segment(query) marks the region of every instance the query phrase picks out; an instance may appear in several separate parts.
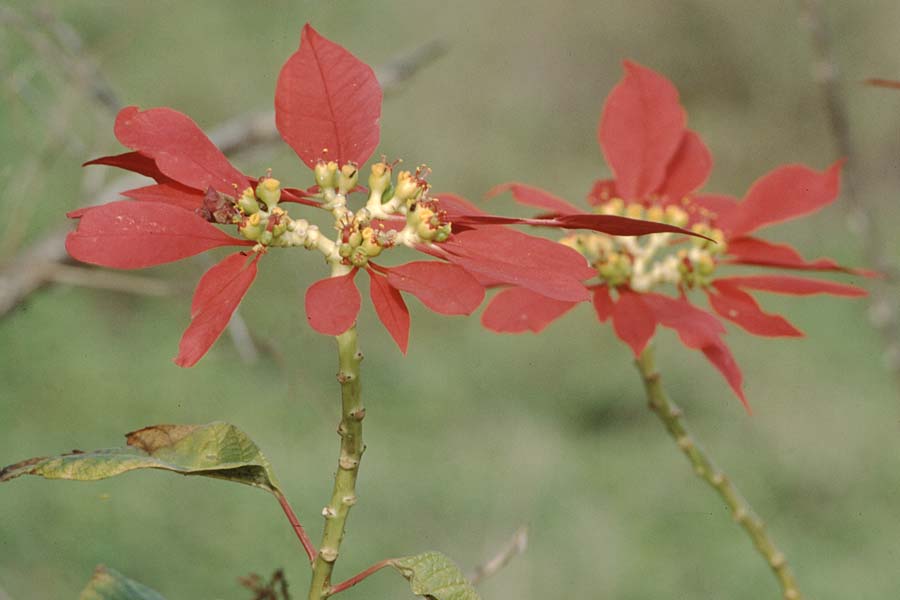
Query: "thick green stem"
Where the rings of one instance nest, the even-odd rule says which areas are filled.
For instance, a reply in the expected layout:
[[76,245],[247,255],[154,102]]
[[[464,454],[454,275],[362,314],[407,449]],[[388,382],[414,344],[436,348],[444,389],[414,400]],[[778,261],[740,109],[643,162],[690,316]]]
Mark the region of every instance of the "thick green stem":
[[342,407],[342,416],[338,431],[341,438],[340,453],[332,497],[329,503],[323,510],[325,525],[322,540],[313,565],[313,573],[308,598],[312,600],[321,600],[329,595],[333,568],[338,557],[348,513],[357,500],[355,488],[360,461],[365,448],[362,437],[362,423],[366,411],[362,404],[359,367],[363,356],[358,350],[356,326],[337,336],[339,359],[339,371],[337,377],[341,385]]
[[659,417],[679,448],[693,466],[695,473],[716,491],[729,508],[735,521],[744,529],[777,578],[785,600],[800,600],[802,597],[784,554],[778,549],[766,530],[765,524],[726,476],[712,461],[703,449],[698,446],[687,429],[681,411],[672,401],[663,388],[660,375],[655,368],[652,348],[648,347],[637,360],[636,364],[643,380],[650,408]]

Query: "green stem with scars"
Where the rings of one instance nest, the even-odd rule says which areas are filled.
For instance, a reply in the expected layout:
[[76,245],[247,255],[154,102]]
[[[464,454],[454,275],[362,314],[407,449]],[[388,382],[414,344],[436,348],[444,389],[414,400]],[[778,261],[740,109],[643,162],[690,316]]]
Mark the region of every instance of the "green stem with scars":
[[308,596],[308,600],[321,600],[330,596],[333,567],[338,557],[348,513],[357,500],[355,488],[360,461],[365,448],[362,437],[362,422],[365,416],[365,409],[362,404],[359,366],[363,357],[358,348],[356,325],[337,337],[339,358],[339,371],[337,377],[341,385],[342,416],[338,431],[341,438],[339,461],[331,500],[323,510],[325,525],[322,540],[313,564],[313,573]]
[[712,461],[705,451],[696,444],[685,425],[681,409],[674,404],[663,388],[660,375],[655,368],[652,348],[648,347],[635,362],[642,378],[651,410],[656,413],[682,452],[692,465],[696,474],[710,485],[719,495],[729,508],[735,521],[744,529],[777,578],[785,600],[800,600],[802,596],[784,555],[777,547],[767,532],[765,524],[726,476]]

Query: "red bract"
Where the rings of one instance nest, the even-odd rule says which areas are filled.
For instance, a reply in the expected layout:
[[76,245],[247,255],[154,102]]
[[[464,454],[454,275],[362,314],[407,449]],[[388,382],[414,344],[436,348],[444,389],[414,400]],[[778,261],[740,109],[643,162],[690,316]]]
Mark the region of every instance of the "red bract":
[[[765,226],[811,214],[834,201],[839,191],[840,162],[821,172],[799,165],[782,166],[757,181],[741,202],[730,197],[697,194],[713,167],[710,153],[698,135],[686,129],[684,112],[673,84],[660,75],[635,63],[625,62],[625,75],[608,97],[598,126],[598,141],[615,177],[597,181],[588,197],[596,212],[589,214],[544,190],[516,183],[499,186],[495,192],[509,191],[519,203],[548,211],[543,220],[585,224],[600,216],[648,218],[675,226],[690,225],[693,231],[715,241],[716,245],[694,239],[690,248],[677,250],[678,239],[667,234],[651,237],[647,244],[594,234],[569,235],[561,241],[586,257],[599,281],[583,283],[584,291],[591,291],[596,315],[601,322],[611,319],[616,334],[639,356],[660,325],[676,330],[684,346],[702,351],[744,403],[741,373],[722,337],[726,330],[715,316],[688,303],[687,292],[697,287],[705,291],[714,313],[758,336],[798,336],[803,334],[781,316],[765,313],[748,291],[764,291],[796,295],[825,294],[844,296],[865,296],[862,289],[833,282],[782,275],[718,277],[718,267],[726,263],[819,271],[840,271],[871,276],[870,271],[848,269],[827,258],[807,262],[794,248],[750,236]],[[504,332],[539,331],[579,302],[523,285],[498,292],[484,313],[483,324],[490,329]],[[665,283],[675,286],[678,300],[649,290]]]
[[361,165],[370,157],[378,143],[380,132],[378,123],[381,111],[382,91],[373,70],[342,47],[324,38],[308,24],[304,27],[299,50],[287,60],[280,73],[275,95],[276,125],[282,136],[308,167],[313,168],[320,159],[333,160],[340,164],[351,162]]
[[[402,352],[406,353],[409,334],[409,312],[399,291],[411,293],[432,311],[447,315],[468,315],[478,308],[484,297],[484,287],[461,267],[441,262],[413,262],[390,268],[370,262],[366,271],[370,277],[371,297],[379,318]],[[305,303],[308,321],[315,330],[327,335],[337,335],[349,329],[355,322],[360,309],[360,295],[353,280],[358,269],[353,269],[349,274],[318,281],[307,290]]]

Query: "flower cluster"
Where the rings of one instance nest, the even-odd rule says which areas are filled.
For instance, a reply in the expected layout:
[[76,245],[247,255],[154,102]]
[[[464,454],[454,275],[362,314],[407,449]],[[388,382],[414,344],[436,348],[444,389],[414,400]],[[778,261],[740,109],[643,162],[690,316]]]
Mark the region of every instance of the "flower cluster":
[[[656,232],[688,232],[672,224],[646,222],[623,215],[579,215],[574,218],[518,219],[486,215],[458,197],[431,195],[425,167],[393,174],[396,164],[382,160],[371,165],[366,187],[360,185],[360,169],[379,143],[382,91],[372,69],[346,50],[305,25],[300,46],[281,69],[274,96],[277,131],[314,175],[316,185],[308,189],[286,188],[268,172],[258,179],[238,171],[188,116],[168,108],[124,108],[117,117],[114,131],[118,140],[132,151],[86,163],[114,166],[149,176],[157,183],[121,193],[128,199],[73,211],[69,216],[79,220],[78,228],[67,237],[67,250],[77,260],[107,267],[127,269],[142,268],[182,259],[214,248],[231,246],[239,249],[203,274],[194,294],[190,324],[182,337],[175,363],[185,367],[194,365],[219,337],[256,276],[259,262],[271,249],[300,247],[322,253],[332,275],[308,287],[305,300],[307,320],[316,331],[337,336],[353,326],[362,302],[354,278],[362,270],[370,277],[370,295],[377,314],[403,353],[408,347],[410,316],[401,292],[411,293],[433,312],[451,315],[472,313],[482,302],[486,285],[512,285],[560,302],[576,302],[590,298],[583,282],[596,274],[577,250],[501,226],[518,223],[632,235]],[[388,250],[402,245],[440,260],[415,261],[389,267],[375,262]],[[292,205],[324,211],[333,217],[334,237],[284,208]],[[351,193],[367,192],[365,205],[353,211],[348,204]],[[237,237],[223,231],[232,227]]]
[[[816,271],[839,271],[867,275],[871,273],[843,268],[830,259],[806,260],[790,245],[772,243],[753,235],[762,227],[813,213],[835,200],[839,190],[840,162],[821,172],[797,164],[780,167],[756,181],[742,201],[726,196],[698,193],[712,169],[711,154],[699,136],[686,128],[686,118],[675,87],[659,73],[627,61],[624,76],[608,97],[599,122],[598,142],[616,178],[597,181],[587,198],[595,214],[643,219],[692,229],[698,236],[689,239],[667,231],[640,240],[590,232],[567,235],[559,242],[580,252],[595,271],[593,280],[587,283],[599,321],[611,320],[617,336],[639,356],[660,325],[675,330],[686,347],[701,350],[746,405],[741,373],[722,337],[726,331],[719,318],[731,321],[755,336],[799,336],[803,334],[781,316],[764,312],[747,290],[802,295],[825,293],[842,296],[865,296],[863,289],[830,281],[783,275],[720,276],[720,265],[748,265]],[[578,304],[548,297],[521,287],[507,287],[492,299],[481,320],[488,329],[504,332],[539,331]],[[495,187],[494,194],[510,191],[517,202],[542,209],[561,219],[586,218],[585,211],[539,188],[514,183]],[[693,305],[688,299],[689,290],[703,290],[715,315]],[[665,285],[678,292],[677,298],[653,291]]]

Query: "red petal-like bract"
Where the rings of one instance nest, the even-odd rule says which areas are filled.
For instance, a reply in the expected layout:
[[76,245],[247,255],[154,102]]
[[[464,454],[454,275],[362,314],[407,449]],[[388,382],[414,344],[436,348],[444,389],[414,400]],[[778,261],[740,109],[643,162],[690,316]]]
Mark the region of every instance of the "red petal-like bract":
[[105,156],[83,163],[82,166],[97,165],[103,165],[116,167],[143,175],[154,179],[160,183],[171,181],[169,177],[166,176],[161,172],[153,159],[138,152],[128,152],[117,155]]
[[354,281],[357,269],[345,275],[324,279],[316,282],[308,288],[305,298],[305,307],[308,321],[314,330],[327,335],[340,335],[353,326],[361,306],[361,298]]
[[641,295],[624,289],[620,289],[619,297],[613,308],[612,317],[614,330],[619,338],[629,345],[636,357],[643,352],[654,333],[657,324],[654,312],[643,302]]
[[154,108],[142,111],[132,105],[121,110],[117,117],[114,130],[117,138],[122,144],[152,158],[162,173],[181,184],[204,191],[209,187],[226,194],[235,195],[235,190],[241,191],[249,185],[248,178],[234,168],[225,156],[208,138],[191,118],[170,108]]
[[385,327],[398,346],[401,352],[405,355],[407,351],[410,327],[410,317],[409,312],[400,292],[389,284],[387,278],[377,273],[372,269],[367,269],[370,279],[370,296],[379,319]]
[[765,313],[751,296],[738,288],[715,281],[714,285],[719,294],[708,288],[707,293],[712,308],[722,317],[738,325],[750,333],[756,335],[770,337],[802,337],[803,333],[781,316]]
[[191,367],[203,357],[222,333],[256,276],[259,255],[255,255],[252,259],[241,253],[230,255],[207,271],[200,280],[195,292],[191,309],[191,322],[181,339],[175,363],[182,367]]
[[501,291],[493,297],[482,316],[482,324],[489,330],[506,333],[520,333],[526,331],[539,332],[552,322],[572,309],[578,303],[551,299],[524,288],[510,288]]
[[778,275],[761,275],[759,276],[737,276],[717,279],[713,284],[724,284],[739,288],[750,289],[792,295],[798,295],[829,294],[838,296],[859,297],[868,295],[866,290],[850,285],[823,280],[803,278],[799,277]]
[[150,202],[133,202],[125,200],[106,204],[81,212],[77,229],[66,237],[66,249],[71,256],[80,261],[107,267],[126,269],[137,269],[176,261],[219,246],[252,246],[254,242],[232,238],[197,215],[172,205]]
[[494,187],[487,193],[486,197],[490,198],[510,191],[517,202],[521,204],[544,209],[555,215],[574,214],[582,213],[583,211],[566,201],[540,188],[517,183],[506,183]]
[[450,220],[453,221],[455,217],[466,215],[486,215],[487,213],[469,201],[457,195],[446,193],[441,193],[436,196],[439,201],[439,208],[447,213]]
[[682,142],[686,119],[676,88],[663,76],[647,68],[625,60],[625,77],[613,89],[606,101],[598,128],[598,140],[608,163],[614,172],[618,191],[625,200],[638,199],[656,190],[663,182],[669,161]]
[[307,23],[303,29],[299,50],[288,59],[279,75],[275,96],[276,124],[281,135],[308,167],[313,168],[319,159],[333,160],[341,164],[352,161],[361,166],[370,156],[380,140],[379,118],[381,113],[382,91],[373,70],[341,46],[321,36]]
[[467,228],[480,225],[523,225],[567,229],[585,229],[618,236],[637,236],[664,232],[677,233],[697,237],[706,237],[689,230],[661,222],[648,221],[613,215],[582,213],[580,214],[568,214],[545,218],[525,218],[498,216],[486,214],[468,215],[461,215],[453,219],[453,226]]
[[141,202],[154,202],[172,205],[190,211],[200,208],[203,204],[204,194],[198,190],[174,182],[162,183],[125,191],[120,194]]
[[776,244],[759,238],[749,237],[744,237],[728,241],[727,256],[729,263],[776,267],[790,269],[824,271],[836,271],[860,275],[868,277],[877,276],[875,272],[868,270],[843,267],[830,258],[822,258],[811,261],[804,259],[796,249],[786,244]]
[[609,288],[605,285],[600,285],[593,288],[593,295],[592,302],[596,314],[600,322],[606,322],[612,316],[614,305],[609,292]]
[[473,276],[464,269],[456,265],[433,261],[416,261],[387,269],[388,283],[393,287],[413,294],[432,311],[446,315],[469,315],[481,304],[484,297],[484,289]]
[[666,198],[668,204],[679,202],[688,194],[700,188],[706,181],[712,169],[713,163],[711,153],[697,133],[686,131],[683,136],[680,144],[668,165],[664,181],[657,193]]
[[493,228],[489,230],[473,229],[455,234],[440,247],[449,251],[448,260],[477,275],[512,285],[523,287],[554,299],[566,301],[581,301],[589,299],[588,291],[581,282],[597,274],[587,264],[583,256],[573,249],[547,239],[534,237],[511,229]]
[[815,212],[834,201],[838,196],[842,161],[838,161],[822,173],[801,165],[789,165],[780,167],[759,179],[753,184],[744,200],[738,204],[738,209],[718,219],[716,224],[724,230],[729,237],[742,237],[764,226],[785,221]]
[[685,298],[675,299],[655,293],[642,293],[641,298],[652,309],[659,324],[675,330],[683,344],[687,347],[700,350],[713,365],[725,378],[748,412],[750,409],[742,389],[743,379],[741,372],[728,347],[720,338],[726,331],[724,327],[713,315],[693,306]]

